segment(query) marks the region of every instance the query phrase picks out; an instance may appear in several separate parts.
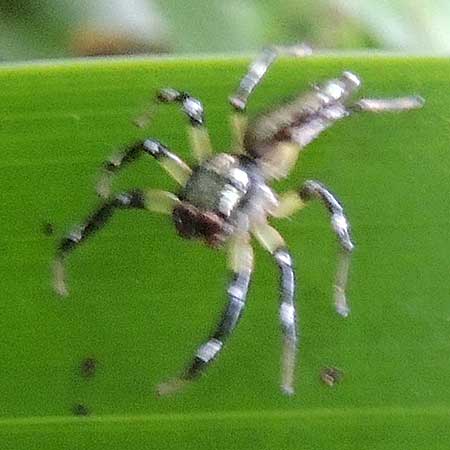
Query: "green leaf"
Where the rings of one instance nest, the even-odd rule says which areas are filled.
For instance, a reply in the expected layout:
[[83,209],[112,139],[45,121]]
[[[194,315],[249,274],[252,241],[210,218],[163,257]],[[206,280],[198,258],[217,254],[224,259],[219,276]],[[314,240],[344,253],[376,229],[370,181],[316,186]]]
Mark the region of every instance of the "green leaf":
[[[164,109],[148,130],[135,130],[130,121],[141,112],[157,88],[171,86],[186,90],[203,99],[214,148],[222,152],[230,147],[228,95],[234,90],[249,61],[242,59],[141,59],[82,61],[1,68],[0,75],[1,161],[0,260],[2,295],[1,310],[0,441],[2,449],[112,448],[367,449],[447,449],[450,436],[450,338],[449,216],[450,120],[449,62],[445,59],[381,56],[318,56],[303,60],[283,59],[273,68],[251,101],[250,116],[321,80],[339,75],[342,70],[353,70],[364,79],[363,95],[375,97],[420,94],[427,100],[424,109],[400,114],[354,116],[334,126],[307,148],[289,179],[275,186],[278,191],[296,187],[307,178],[320,179],[339,195],[351,221],[357,246],[352,269],[350,295],[352,314],[347,320],[337,316],[332,307],[331,296],[337,249],[325,210],[314,204],[292,220],[276,223],[295,256],[300,289],[298,296],[302,332],[296,396],[287,399],[279,390],[280,347],[276,268],[268,254],[256,249],[256,270],[244,318],[218,361],[204,377],[179,395],[158,399],[154,391],[156,384],[178,374],[215,322],[224,304],[227,275],[225,254],[179,238],[167,217],[131,211],[118,213],[108,226],[69,257],[68,272],[71,295],[63,300],[52,291],[50,269],[58,240],[99,203],[93,189],[101,162],[117,148],[145,136],[156,137],[190,161],[184,118],[173,108]],[[144,186],[177,189],[154,161],[142,160],[117,179],[116,190]],[[318,376],[325,367],[337,367],[343,371],[342,383],[330,388]]]

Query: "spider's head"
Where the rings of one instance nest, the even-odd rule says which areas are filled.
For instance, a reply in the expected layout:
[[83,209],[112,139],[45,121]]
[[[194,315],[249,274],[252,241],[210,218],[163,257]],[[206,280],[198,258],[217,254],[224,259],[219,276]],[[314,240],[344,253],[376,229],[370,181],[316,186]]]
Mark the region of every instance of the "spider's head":
[[250,187],[250,178],[239,157],[227,154],[219,154],[194,169],[192,174],[179,196],[181,203],[173,210],[173,218],[177,231],[182,237],[190,239],[194,238],[203,240],[212,247],[220,247],[233,232],[237,215],[240,211]]

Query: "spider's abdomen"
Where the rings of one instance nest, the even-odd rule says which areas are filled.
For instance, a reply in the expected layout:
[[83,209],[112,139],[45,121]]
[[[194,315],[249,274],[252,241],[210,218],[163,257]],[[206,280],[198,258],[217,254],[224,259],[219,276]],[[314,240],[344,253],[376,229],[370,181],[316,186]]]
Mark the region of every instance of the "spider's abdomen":
[[256,166],[252,161],[245,157],[227,154],[219,154],[194,169],[192,175],[179,195],[181,202],[174,210],[173,215],[174,222],[178,232],[182,237],[204,239],[208,245],[217,246],[223,243],[234,230],[241,212],[252,192],[256,170]]

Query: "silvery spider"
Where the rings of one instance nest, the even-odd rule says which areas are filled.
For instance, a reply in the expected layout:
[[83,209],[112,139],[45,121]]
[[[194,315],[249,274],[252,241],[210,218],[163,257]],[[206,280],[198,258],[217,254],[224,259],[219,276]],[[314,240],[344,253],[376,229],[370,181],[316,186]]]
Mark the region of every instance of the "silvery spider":
[[[59,294],[67,295],[64,271],[64,262],[68,255],[91,235],[103,228],[116,210],[131,209],[142,209],[171,215],[178,234],[184,238],[200,240],[212,247],[228,246],[231,280],[227,290],[228,302],[222,317],[207,341],[199,347],[193,359],[179,377],[159,386],[159,394],[166,394],[177,390],[185,384],[198,378],[219,354],[242,314],[253,268],[253,253],[250,241],[252,236],[272,255],[280,271],[280,318],[283,337],[282,371],[281,388],[284,393],[293,394],[297,347],[297,329],[294,293],[295,285],[292,257],[281,235],[269,223],[268,219],[288,217],[314,199],[320,201],[329,212],[332,226],[340,245],[340,249],[334,288],[334,301],[337,312],[345,318],[349,313],[345,292],[349,270],[350,256],[354,248],[350,232],[350,226],[340,202],[321,182],[311,180],[304,182],[298,190],[278,195],[268,186],[271,181],[287,176],[296,162],[299,152],[337,121],[356,113],[367,112],[401,111],[422,107],[423,99],[413,96],[390,99],[362,99],[352,102],[352,97],[362,83],[356,74],[346,71],[338,78],[313,86],[311,90],[276,108],[257,117],[247,125],[244,113],[248,99],[283,48],[266,49],[250,66],[230,102],[234,111],[232,118],[235,146],[232,153],[213,154],[204,121],[203,107],[199,100],[175,89],[164,89],[159,92],[155,104],[178,103],[190,122],[189,128],[193,151],[198,163],[192,169],[160,142],[150,138],[125,148],[123,152],[106,162],[97,190],[103,201],[84,223],[59,242],[54,268],[54,287]],[[158,190],[133,190],[110,196],[112,176],[143,154],[151,155],[180,184],[178,195]],[[295,47],[295,56],[305,56],[311,52],[306,46]]]

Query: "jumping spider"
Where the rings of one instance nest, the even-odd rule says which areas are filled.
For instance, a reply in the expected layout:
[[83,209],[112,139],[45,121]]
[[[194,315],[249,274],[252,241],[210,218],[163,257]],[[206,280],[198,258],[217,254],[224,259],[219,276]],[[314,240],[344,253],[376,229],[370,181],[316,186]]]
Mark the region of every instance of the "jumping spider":
[[[284,340],[283,344],[281,389],[286,394],[294,394],[294,373],[296,365],[297,337],[296,313],[294,296],[295,284],[292,257],[281,235],[268,222],[269,218],[285,218],[302,208],[311,200],[318,199],[329,212],[332,226],[340,245],[339,259],[334,287],[334,301],[337,312],[345,318],[349,313],[345,293],[349,269],[350,255],[354,247],[351,238],[349,224],[341,204],[321,182],[308,180],[297,190],[279,196],[268,186],[271,181],[287,176],[294,165],[301,150],[337,121],[359,112],[403,111],[422,107],[423,99],[413,96],[390,99],[370,99],[350,100],[362,83],[356,74],[346,71],[339,77],[314,86],[310,91],[297,97],[292,101],[257,117],[247,125],[244,113],[248,99],[280,52],[280,48],[266,50],[253,62],[230,101],[234,111],[232,118],[235,137],[235,147],[232,153],[213,154],[204,121],[203,107],[200,101],[186,93],[171,89],[164,89],[159,92],[155,105],[165,103],[178,103],[190,122],[189,130],[197,165],[192,169],[160,142],[150,138],[128,147],[119,155],[105,163],[102,178],[96,190],[105,199],[82,225],[60,241],[54,267],[54,288],[60,295],[67,295],[64,271],[64,261],[69,254],[90,236],[105,226],[115,211],[123,209],[145,209],[149,211],[170,214],[179,235],[188,239],[198,239],[212,247],[228,246],[232,277],[227,291],[228,302],[222,317],[208,341],[199,347],[192,361],[179,377],[159,386],[159,394],[172,392],[200,376],[217,356],[236,325],[243,311],[253,268],[253,252],[250,242],[252,234],[272,255],[280,271],[280,319]],[[181,186],[177,195],[159,190],[133,190],[110,196],[111,177],[142,154],[152,155]],[[296,56],[304,56],[311,53],[306,46],[297,47]]]

